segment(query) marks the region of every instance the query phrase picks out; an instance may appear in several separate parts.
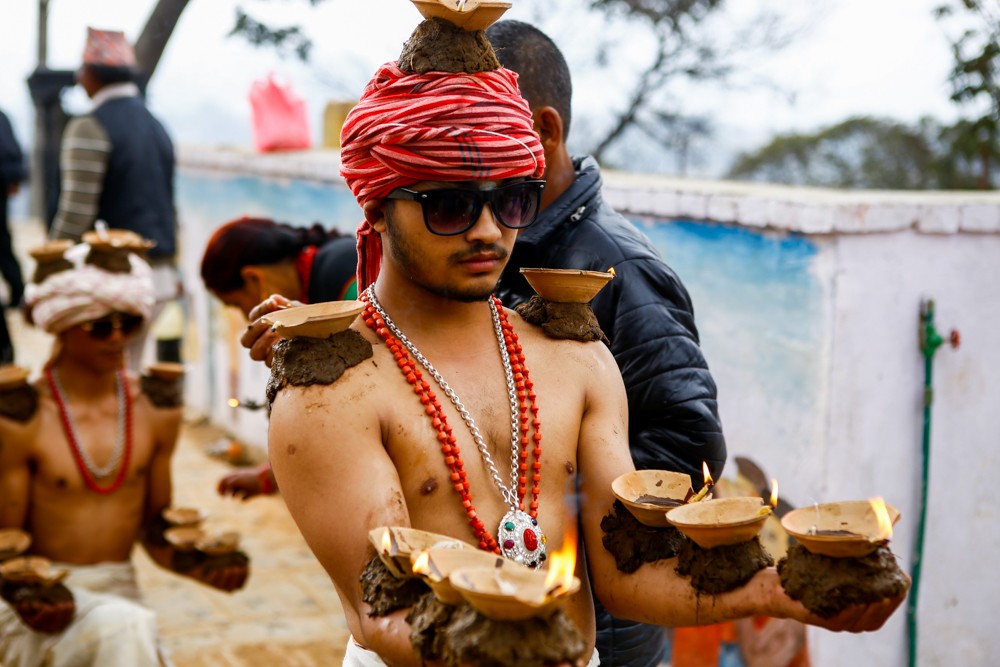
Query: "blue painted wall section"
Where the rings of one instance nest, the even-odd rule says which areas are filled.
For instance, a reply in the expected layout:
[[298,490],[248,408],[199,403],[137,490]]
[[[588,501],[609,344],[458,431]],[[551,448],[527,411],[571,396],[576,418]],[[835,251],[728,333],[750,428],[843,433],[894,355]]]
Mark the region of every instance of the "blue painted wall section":
[[[815,268],[821,249],[810,239],[798,234],[775,233],[685,220],[662,221],[634,220],[652,240],[668,264],[676,271],[692,295],[703,350],[722,388],[730,392],[763,391],[785,407],[780,412],[813,413],[821,407],[821,389],[826,373],[827,324],[824,308],[826,288]],[[721,393],[724,418],[725,392]]]

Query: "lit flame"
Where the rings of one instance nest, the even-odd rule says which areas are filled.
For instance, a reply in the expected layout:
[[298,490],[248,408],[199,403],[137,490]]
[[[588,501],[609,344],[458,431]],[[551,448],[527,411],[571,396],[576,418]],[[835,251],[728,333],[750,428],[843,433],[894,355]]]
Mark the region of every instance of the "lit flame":
[[613,267],[614,266],[610,267],[609,267],[607,271],[609,273],[614,277],[617,275]]
[[240,402],[237,398],[233,397],[229,399],[228,399],[227,403],[231,408],[235,408],[239,407],[240,403]]
[[552,553],[549,559],[549,567],[544,586],[548,595],[556,594],[561,590],[570,590],[573,584],[577,553],[577,534],[575,521],[568,521],[561,549]]
[[711,475],[706,461],[704,460],[702,465],[703,469],[704,485],[688,502],[693,503],[698,502],[705,498],[714,485],[713,479]]
[[777,508],[778,500],[778,483],[776,479],[772,478],[771,482],[772,486],[770,497],[770,504],[772,508]]
[[883,541],[892,538],[893,529],[889,514],[883,499],[879,496],[868,500],[871,506],[878,524],[878,534],[874,541]]
[[387,555],[391,552],[392,542],[390,532],[388,528],[386,528],[383,533],[381,541],[383,553]]
[[423,575],[430,575],[429,558],[429,552],[426,550],[422,550],[412,566],[412,570],[414,574]]

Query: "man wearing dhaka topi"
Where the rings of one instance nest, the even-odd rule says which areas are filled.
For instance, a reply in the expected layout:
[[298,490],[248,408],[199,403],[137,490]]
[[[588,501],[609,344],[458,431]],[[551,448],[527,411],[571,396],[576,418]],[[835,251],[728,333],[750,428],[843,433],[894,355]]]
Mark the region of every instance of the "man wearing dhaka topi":
[[154,299],[150,266],[131,249],[147,250],[149,244],[133,233],[119,231],[129,242],[112,246],[54,241],[33,252],[39,264],[24,296],[32,323],[55,337],[50,357],[36,381],[5,382],[0,394],[0,533],[24,536],[20,549],[0,551],[0,664],[10,667],[128,666],[150,667],[165,664],[158,651],[155,613],[142,605],[130,557],[137,540],[142,542],[156,563],[226,592],[241,588],[248,574],[247,558],[237,551],[223,558],[178,553],[163,538],[161,512],[171,504],[171,460],[181,423],[182,410],[178,385],[157,385],[125,371],[124,352],[152,310]]
[[[544,156],[528,105],[518,92],[515,74],[498,66],[485,38],[481,58],[466,55],[458,72],[442,70],[423,56],[449,51],[441,35],[452,34],[436,20],[421,24],[398,60],[378,69],[342,130],[342,173],[365,213],[359,232],[359,289],[366,308],[350,327],[372,346],[372,354],[328,384],[283,384],[273,398],[268,445],[274,472],[295,521],[337,588],[351,633],[344,665],[421,665],[412,645],[405,610],[373,618],[358,578],[375,553],[367,534],[378,526],[407,526],[447,535],[500,554],[538,547],[497,535],[508,524],[537,527],[524,538],[545,535],[551,553],[579,522],[577,574],[583,586],[563,607],[587,644],[581,662],[597,666],[592,591],[615,616],[666,626],[701,624],[757,615],[791,618],[833,629],[857,632],[878,629],[901,602],[901,598],[852,607],[831,619],[821,620],[784,594],[775,568],[764,568],[738,590],[700,600],[673,560],[660,561],[623,574],[602,544],[601,519],[613,508],[612,480],[634,468],[628,451],[626,398],[617,365],[604,343],[553,339],[501,305],[492,295],[519,231],[534,222],[543,188]],[[266,302],[256,308],[255,317],[275,308]],[[418,34],[440,36],[415,46]],[[247,334],[269,325],[258,319]]]

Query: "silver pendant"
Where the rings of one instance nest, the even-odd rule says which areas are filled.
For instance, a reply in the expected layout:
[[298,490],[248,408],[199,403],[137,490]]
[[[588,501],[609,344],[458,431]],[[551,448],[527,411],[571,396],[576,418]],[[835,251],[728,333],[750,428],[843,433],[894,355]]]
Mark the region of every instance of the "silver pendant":
[[546,538],[538,524],[537,520],[519,509],[511,509],[504,516],[499,525],[497,541],[504,557],[533,568],[541,566],[547,558],[545,542]]

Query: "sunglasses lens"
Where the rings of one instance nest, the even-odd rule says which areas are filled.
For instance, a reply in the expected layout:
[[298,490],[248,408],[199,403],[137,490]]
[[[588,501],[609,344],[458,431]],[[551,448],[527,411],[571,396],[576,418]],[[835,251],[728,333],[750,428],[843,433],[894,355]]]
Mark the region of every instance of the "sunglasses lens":
[[138,331],[143,322],[143,317],[132,315],[126,315],[94,321],[86,325],[86,329],[91,337],[98,340],[103,340],[109,338],[115,330],[119,330],[122,335],[126,337]]
[[127,336],[133,334],[140,328],[143,322],[143,318],[138,316],[127,316],[120,319],[120,327],[123,335]]
[[494,192],[493,201],[493,212],[505,226],[516,229],[528,226],[534,221],[538,210],[539,202],[539,191],[536,183],[525,182],[510,185],[499,188]]
[[425,192],[426,196],[422,201],[425,218],[428,226],[433,232],[442,235],[453,235],[461,233],[470,228],[475,222],[480,205],[478,193],[473,191],[453,190],[449,189]]
[[90,336],[95,339],[101,340],[109,338],[114,328],[113,322],[109,320],[102,320],[91,323],[89,331]]

